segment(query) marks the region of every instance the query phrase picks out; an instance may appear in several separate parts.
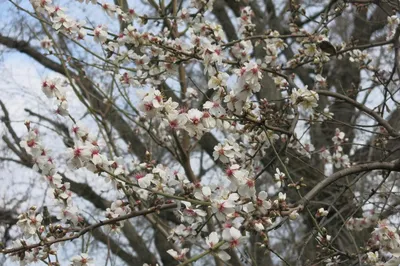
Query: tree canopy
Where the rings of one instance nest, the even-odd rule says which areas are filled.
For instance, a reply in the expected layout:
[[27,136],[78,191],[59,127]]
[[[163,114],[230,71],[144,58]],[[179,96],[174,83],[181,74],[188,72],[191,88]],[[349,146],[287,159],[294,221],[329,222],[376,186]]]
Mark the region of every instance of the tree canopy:
[[20,68],[24,70],[25,62],[38,71],[36,77],[41,83],[28,84],[28,73],[17,73],[21,79],[10,82],[11,75],[3,74],[1,106],[2,136],[0,156],[1,177],[0,226],[2,259],[4,263],[59,265],[233,265],[368,265],[387,266],[400,264],[399,210],[400,135],[399,70],[400,1],[360,0],[177,0],[105,1],[9,0],[3,2],[0,36],[1,68],[7,69],[7,59],[22,54]]

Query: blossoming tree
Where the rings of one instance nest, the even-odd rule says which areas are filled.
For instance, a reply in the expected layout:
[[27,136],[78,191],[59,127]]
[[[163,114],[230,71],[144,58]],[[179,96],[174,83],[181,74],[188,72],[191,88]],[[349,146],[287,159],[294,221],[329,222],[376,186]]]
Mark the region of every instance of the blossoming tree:
[[[400,261],[400,239],[397,228],[399,153],[400,138],[398,85],[400,76],[398,65],[400,7],[396,1],[335,1],[211,0],[163,0],[98,2],[94,0],[71,2],[44,0],[32,0],[28,3],[9,0],[6,5],[29,28],[20,34],[0,32],[0,44],[11,51],[17,51],[35,60],[37,64],[51,71],[42,81],[41,88],[46,103],[54,108],[51,114],[27,110],[26,122],[15,121],[6,101],[1,101],[4,155],[0,158],[6,166],[22,165],[37,172],[33,179],[41,185],[45,199],[34,206],[25,207],[26,197],[15,204],[4,204],[1,213],[6,219],[2,222],[3,244],[0,251],[7,263],[16,262],[22,265],[39,262],[49,265],[97,265],[101,264],[132,265],[398,265]],[[56,132],[53,140],[47,137],[50,131]],[[26,132],[17,130],[22,123]],[[68,257],[68,250],[75,253]]]

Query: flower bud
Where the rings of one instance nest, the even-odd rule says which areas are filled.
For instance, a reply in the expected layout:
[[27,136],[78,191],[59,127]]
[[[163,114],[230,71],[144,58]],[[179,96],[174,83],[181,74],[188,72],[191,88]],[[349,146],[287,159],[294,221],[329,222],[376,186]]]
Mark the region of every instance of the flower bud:
[[294,220],[296,220],[299,216],[298,212],[297,211],[298,210],[293,211],[291,214],[290,212],[289,219]]

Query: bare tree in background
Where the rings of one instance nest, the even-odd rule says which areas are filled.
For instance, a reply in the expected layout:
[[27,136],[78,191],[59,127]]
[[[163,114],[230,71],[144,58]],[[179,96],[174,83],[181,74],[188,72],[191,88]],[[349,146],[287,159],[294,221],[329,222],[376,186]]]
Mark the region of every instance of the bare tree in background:
[[[41,105],[55,103],[56,111],[52,115],[47,108],[25,109],[28,121],[22,122],[11,112],[5,95],[0,102],[3,127],[0,160],[3,166],[1,181],[11,192],[1,198],[0,221],[4,261],[42,262],[48,265],[67,265],[58,255],[69,251],[56,243],[64,242],[73,248],[72,265],[90,265],[92,257],[97,264],[132,265],[396,265],[400,263],[398,179],[400,170],[399,43],[400,5],[398,1],[342,1],[204,0],[136,1],[116,0],[112,3],[89,1],[52,3],[48,0],[8,1],[2,4],[11,20],[0,31],[2,58],[18,53],[33,60],[36,67],[50,73],[43,80],[42,89],[48,100],[40,100]],[[34,171],[23,184],[13,180],[6,170],[16,168],[21,175]],[[48,200],[39,201],[33,194],[47,194]],[[26,202],[36,202],[37,207],[26,206]]]

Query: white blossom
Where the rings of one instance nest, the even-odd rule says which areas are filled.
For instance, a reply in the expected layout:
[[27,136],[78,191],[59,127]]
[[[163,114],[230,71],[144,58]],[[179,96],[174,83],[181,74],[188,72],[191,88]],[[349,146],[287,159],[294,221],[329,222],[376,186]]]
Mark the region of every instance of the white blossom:
[[94,265],[93,259],[89,257],[89,255],[85,253],[80,253],[82,254],[72,257],[71,262],[72,264],[70,265],[75,266],[90,266]]

